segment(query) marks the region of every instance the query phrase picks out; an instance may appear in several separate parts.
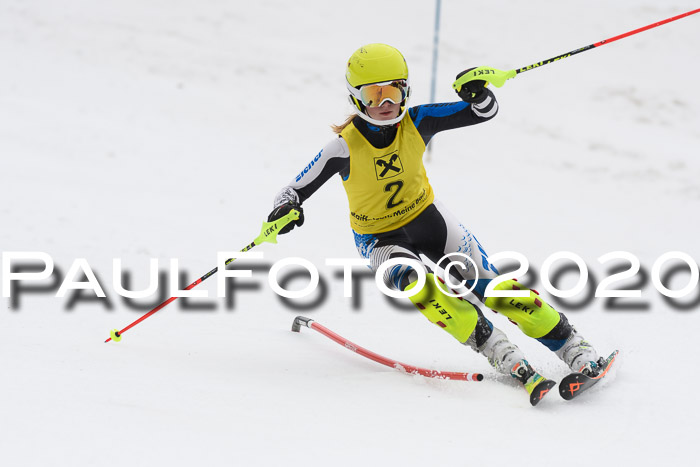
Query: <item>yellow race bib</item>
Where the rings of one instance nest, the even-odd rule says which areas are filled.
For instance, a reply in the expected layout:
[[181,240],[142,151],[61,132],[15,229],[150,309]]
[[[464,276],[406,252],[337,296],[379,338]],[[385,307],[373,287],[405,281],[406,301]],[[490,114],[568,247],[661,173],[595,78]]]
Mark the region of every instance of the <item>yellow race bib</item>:
[[425,149],[425,145],[408,113],[401,122],[395,139],[389,147],[379,149],[372,146],[353,124],[348,125],[341,133],[349,148],[350,160],[349,176],[343,183],[349,202],[351,227],[358,233],[367,234],[386,232],[402,227],[419,215],[434,199],[434,194],[426,174],[422,159]]

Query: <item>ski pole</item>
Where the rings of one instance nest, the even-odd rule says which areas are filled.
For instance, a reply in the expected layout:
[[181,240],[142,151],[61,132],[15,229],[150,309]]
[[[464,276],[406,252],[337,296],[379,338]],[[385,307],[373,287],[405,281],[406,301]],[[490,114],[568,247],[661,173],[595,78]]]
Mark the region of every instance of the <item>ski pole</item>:
[[[296,210],[292,209],[288,214],[273,222],[263,222],[260,234],[255,239],[255,240],[239,251],[246,252],[258,245],[265,242],[273,243],[277,243],[276,237],[281,229],[294,220],[298,220],[300,213]],[[162,303],[127,326],[120,330],[114,329],[110,331],[110,337],[105,340],[105,343],[111,341],[120,342],[122,334],[157,312],[178,298],[174,296],[169,298]],[[218,270],[218,266],[213,269],[186,287],[185,290],[190,290],[208,278],[215,274]],[[237,258],[230,258],[225,263],[226,266]]]
[[513,78],[519,74],[569,57],[636,34],[680,19],[700,12],[699,8],[646,26],[645,26],[571,51],[533,64],[512,70],[504,71],[488,67],[478,67],[463,75],[453,83],[453,88],[458,91],[467,82],[476,79],[485,80],[497,87],[503,86],[506,80]]
[[311,319],[301,316],[297,316],[294,320],[292,327],[292,332],[300,332],[301,326],[303,325],[318,332],[357,354],[384,365],[409,374],[418,374],[426,377],[467,381],[483,381],[483,375],[479,373],[448,372],[426,369],[402,363],[380,355],[353,343],[341,336],[328,329]]

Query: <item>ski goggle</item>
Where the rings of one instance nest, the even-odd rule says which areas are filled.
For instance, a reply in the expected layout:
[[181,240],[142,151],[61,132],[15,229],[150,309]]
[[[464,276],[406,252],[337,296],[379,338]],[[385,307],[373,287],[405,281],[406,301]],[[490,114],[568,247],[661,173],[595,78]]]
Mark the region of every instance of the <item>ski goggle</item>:
[[389,101],[394,104],[400,104],[407,96],[409,87],[407,80],[395,80],[391,81],[371,84],[361,86],[359,90],[354,88],[352,90],[352,94],[358,99],[367,107],[380,107],[385,101]]

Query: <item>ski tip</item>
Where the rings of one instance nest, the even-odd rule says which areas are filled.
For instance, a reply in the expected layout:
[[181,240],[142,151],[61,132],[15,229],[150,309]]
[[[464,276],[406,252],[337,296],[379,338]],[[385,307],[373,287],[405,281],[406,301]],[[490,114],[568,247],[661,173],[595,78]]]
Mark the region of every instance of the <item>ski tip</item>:
[[614,363],[619,351],[615,349],[606,360],[605,364],[601,369],[602,371],[596,376],[592,377],[576,372],[570,374],[561,380],[559,387],[559,391],[562,398],[566,400],[571,400],[577,397],[592,386],[596,384],[606,376]]
[[559,390],[561,397],[565,400],[571,400],[578,395],[578,393],[581,389],[586,387],[585,381],[583,381],[583,375],[574,374],[569,377],[563,379],[560,384]]
[[530,402],[532,406],[537,406],[540,402],[549,392],[556,384],[556,382],[552,380],[545,379],[535,387],[530,395]]

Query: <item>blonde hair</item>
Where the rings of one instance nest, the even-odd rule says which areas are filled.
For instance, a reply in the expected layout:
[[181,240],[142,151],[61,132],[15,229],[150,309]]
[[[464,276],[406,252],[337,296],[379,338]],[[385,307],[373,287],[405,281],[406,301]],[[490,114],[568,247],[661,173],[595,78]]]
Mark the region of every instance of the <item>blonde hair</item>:
[[331,124],[331,127],[334,133],[339,134],[353,121],[356,116],[356,114],[352,113],[354,114],[349,115],[344,122],[339,125]]

